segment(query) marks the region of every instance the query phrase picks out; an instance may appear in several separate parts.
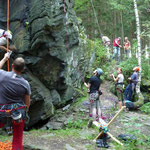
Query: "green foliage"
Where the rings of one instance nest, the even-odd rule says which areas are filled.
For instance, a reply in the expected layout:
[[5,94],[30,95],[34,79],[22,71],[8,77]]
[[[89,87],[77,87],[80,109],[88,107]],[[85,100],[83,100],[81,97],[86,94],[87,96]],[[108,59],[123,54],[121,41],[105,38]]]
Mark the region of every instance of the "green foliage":
[[150,114],[150,102],[149,102],[145,104],[141,107],[140,108],[141,111],[147,114]]
[[73,118],[69,118],[67,121],[67,128],[81,129],[84,127],[85,127],[86,124],[87,126],[87,121],[82,120],[82,119],[77,120],[73,120]]

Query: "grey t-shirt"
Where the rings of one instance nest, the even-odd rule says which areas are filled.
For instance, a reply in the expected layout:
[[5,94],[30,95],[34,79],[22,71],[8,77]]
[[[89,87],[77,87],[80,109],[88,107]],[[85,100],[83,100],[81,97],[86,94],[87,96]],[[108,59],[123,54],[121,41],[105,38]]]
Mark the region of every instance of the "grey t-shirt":
[[4,104],[19,103],[24,101],[24,96],[27,95],[31,95],[31,91],[30,86],[27,80],[26,80],[22,77],[13,72],[9,72],[2,70],[0,70],[0,104]]

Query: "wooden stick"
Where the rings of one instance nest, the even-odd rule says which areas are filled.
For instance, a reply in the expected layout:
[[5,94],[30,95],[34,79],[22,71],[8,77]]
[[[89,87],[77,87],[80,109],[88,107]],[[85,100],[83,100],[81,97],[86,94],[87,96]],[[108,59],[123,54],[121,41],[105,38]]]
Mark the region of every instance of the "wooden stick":
[[[108,124],[107,126],[110,126],[112,123],[123,110],[123,109],[127,107],[125,106],[123,106],[116,114]],[[101,131],[98,135],[93,141],[95,141],[102,135],[104,131]]]
[[111,124],[117,117],[123,110],[123,109],[127,107],[125,106],[123,106],[116,114],[108,124],[108,126],[111,125]]
[[123,143],[122,143],[111,134],[112,133],[107,132],[108,135],[115,141],[119,144],[123,146]]

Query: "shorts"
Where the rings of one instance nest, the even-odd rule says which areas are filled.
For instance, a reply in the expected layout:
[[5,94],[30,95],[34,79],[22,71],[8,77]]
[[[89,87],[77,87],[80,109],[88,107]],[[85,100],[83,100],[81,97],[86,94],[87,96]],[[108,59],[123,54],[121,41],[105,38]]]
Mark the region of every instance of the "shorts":
[[123,102],[124,101],[123,94],[123,85],[122,84],[118,84],[117,86],[116,84],[116,88],[118,100]]
[[97,105],[97,101],[99,100],[99,96],[98,92],[94,93],[91,93],[90,96],[89,101],[90,99],[90,104],[93,108],[93,106],[96,107]]

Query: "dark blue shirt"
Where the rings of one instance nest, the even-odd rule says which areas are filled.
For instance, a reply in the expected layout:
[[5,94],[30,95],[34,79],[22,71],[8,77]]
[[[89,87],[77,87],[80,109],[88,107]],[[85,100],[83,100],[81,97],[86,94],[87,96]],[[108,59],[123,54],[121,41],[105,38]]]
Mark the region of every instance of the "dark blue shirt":
[[22,77],[13,72],[9,72],[2,70],[0,70],[0,104],[6,104],[15,103],[19,103],[24,101],[24,96],[26,95],[30,95],[31,93],[30,86],[28,82],[29,81],[27,81]]
[[134,72],[131,76],[131,81],[136,85],[138,81],[138,76],[137,72]]
[[90,85],[91,83],[90,89],[90,93],[96,93],[99,89],[101,82],[100,78],[96,76],[92,76],[89,80]]

